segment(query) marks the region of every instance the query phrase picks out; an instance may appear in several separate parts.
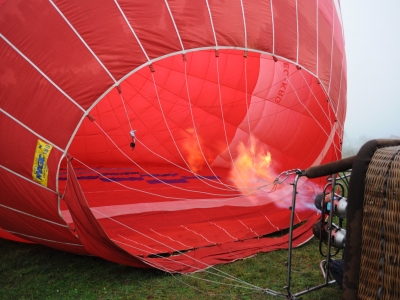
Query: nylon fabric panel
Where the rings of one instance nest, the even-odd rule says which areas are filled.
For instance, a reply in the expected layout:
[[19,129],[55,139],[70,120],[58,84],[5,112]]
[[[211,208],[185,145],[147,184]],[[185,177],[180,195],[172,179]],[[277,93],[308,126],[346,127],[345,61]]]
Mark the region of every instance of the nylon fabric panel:
[[244,47],[245,45],[244,27],[243,16],[240,1],[235,2],[231,2],[228,11],[226,8],[226,3],[218,1],[212,0],[208,1],[210,8],[215,32],[218,45],[221,46],[226,45]]
[[[3,169],[0,169],[0,173],[3,179],[1,185],[4,192],[3,194],[2,204],[13,209],[21,211],[24,213],[48,220],[49,221],[60,224],[61,226],[65,226],[65,224],[58,214],[58,198],[56,193],[37,185],[31,181],[25,180]],[[13,189],[9,187],[14,185],[18,185],[20,189]],[[26,199],[30,203],[25,203],[23,199]]]
[[119,10],[113,1],[105,1],[100,5],[96,5],[90,1],[55,1],[56,4],[67,18],[81,37],[83,38],[90,48],[117,81],[132,70],[137,66],[142,64],[146,59],[139,45],[124,19]]
[[[190,273],[202,270],[216,264],[232,262],[249,256],[256,252],[267,252],[287,248],[287,236],[272,238],[248,239],[240,242],[234,241],[222,243],[211,248],[209,247],[201,248],[173,257],[173,259],[159,255],[154,255],[150,257],[145,257],[144,260],[155,267],[169,272]],[[316,218],[313,218],[300,228],[295,229],[293,233],[293,243],[294,247],[302,244],[308,240],[309,236],[307,233],[315,222]],[[128,250],[128,247],[123,245]]]
[[[0,164],[5,167],[28,179],[32,180],[32,170],[34,162],[36,148],[37,142],[39,138],[17,123],[4,114],[0,112],[0,127],[3,128],[1,141],[0,142]],[[47,187],[55,192],[56,187],[58,163],[62,155],[62,153],[57,149],[53,147],[46,163],[49,171]]]
[[317,0],[312,0],[308,1],[297,1],[298,9],[298,21],[299,43],[298,47],[299,63],[301,65],[305,65],[313,74],[317,73],[316,67],[317,59],[316,61],[317,53],[317,37],[318,39],[317,30]]
[[[304,167],[312,163],[319,154],[325,143],[326,135],[330,133],[330,129],[334,120],[330,120],[327,116],[334,113],[328,113],[330,109],[326,101],[326,97],[314,78],[301,70],[297,70],[293,65],[275,63],[266,57],[260,64],[271,62],[261,69],[259,80],[260,84],[254,89],[252,103],[249,109],[252,119],[258,121],[251,123],[253,135],[268,145],[269,150],[276,162],[280,162],[279,168],[290,168],[294,165]],[[269,88],[265,89],[266,82],[270,82]],[[286,71],[289,76],[284,76]],[[274,67],[275,72],[270,71]],[[312,144],[312,149],[308,146]],[[265,103],[262,99],[266,99]]]
[[[138,138],[147,147],[138,147],[132,152],[129,147],[130,138],[129,134],[130,130],[120,96],[115,90],[98,104],[92,114],[115,143],[137,163],[166,163],[165,159],[151,153],[145,148],[149,147],[159,155],[176,163],[183,164],[180,152],[186,160],[195,153],[201,156],[195,132],[201,141],[209,164],[213,162],[217,154],[227,148],[225,137],[230,141],[237,127],[244,119],[247,109],[243,73],[244,63],[243,56],[233,53],[222,54],[217,60],[213,51],[187,53],[187,75],[189,90],[189,96],[185,86],[184,63],[180,55],[169,58],[154,64],[155,73],[150,73],[148,68],[142,69],[126,80],[121,86],[130,117]],[[120,162],[129,164],[129,159],[120,152],[96,125],[86,119],[76,137],[70,151],[75,156],[88,162],[94,162],[101,159],[105,163]],[[247,59],[248,68],[252,70],[248,77],[248,93],[252,90],[257,79],[259,64],[258,55],[253,55]],[[219,93],[216,75],[217,62],[220,73],[221,89]],[[154,83],[159,88],[155,94]]]
[[264,0],[260,1],[243,1],[245,16],[247,36],[247,45],[249,48],[258,49],[268,52],[272,53],[272,39],[273,41],[272,32],[272,14],[270,9],[271,5],[270,0]]
[[[338,61],[343,60],[343,64],[332,64],[332,70],[329,89],[329,95],[336,112],[338,107],[344,100],[340,101],[341,97],[340,92],[341,94],[342,89],[346,90],[345,82],[342,81],[343,71],[346,67],[345,61],[345,57],[343,51],[344,48],[342,36],[342,30],[340,20],[335,13],[333,17],[334,26],[333,31],[334,29],[333,36],[334,40],[332,56],[332,61]],[[341,121],[345,119],[340,118]],[[347,105],[345,103],[344,107]]]
[[5,230],[9,231],[18,237],[24,239],[55,249],[81,255],[90,255],[82,246],[77,238],[70,233],[69,229],[52,224],[39,219],[29,218],[25,217],[18,213],[0,207],[0,215],[1,219],[0,223]]
[[69,163],[68,170],[68,185],[65,192],[64,199],[67,204],[69,209],[72,214],[77,233],[81,242],[86,250],[90,253],[117,263],[140,267],[146,267],[148,266],[139,260],[134,258],[117,246],[110,240],[96,220],[88,206],[75,175],[72,167]]
[[274,42],[274,50],[273,54],[276,54],[291,60],[297,62],[297,43],[296,4],[297,0],[290,0],[288,1],[273,1]]
[[332,28],[333,17],[332,13],[333,5],[332,1],[319,1],[318,4],[319,9],[318,18],[318,67],[317,74],[324,85],[328,90],[330,81],[331,60],[332,46]]
[[0,238],[8,239],[9,240],[18,242],[29,243],[34,243],[18,237],[0,228]]
[[205,45],[215,45],[214,35],[212,27],[212,21],[211,21],[206,1],[189,2],[185,1],[170,1],[169,4],[183,44],[184,49],[190,49],[203,47]]
[[[233,199],[225,205],[216,199],[196,199],[191,195],[192,200],[165,202],[153,202],[150,206],[146,197],[136,193],[132,199],[132,192],[124,193],[120,191],[109,206],[103,206],[108,202],[104,202],[116,191],[111,190],[107,193],[104,186],[100,188],[104,193],[90,193],[89,181],[96,181],[88,178],[84,181],[81,176],[80,184],[87,192],[89,204],[98,221],[110,239],[130,253],[135,256],[143,257],[150,265],[172,272],[192,272],[199,268],[204,268],[210,262],[234,261],[241,256],[230,256],[237,251],[242,252],[247,255],[256,249],[269,251],[278,245],[285,247],[279,239],[267,237],[253,240],[255,236],[259,237],[288,227],[290,210],[280,208],[290,205],[284,201],[280,205],[271,201],[264,205],[260,205],[264,200],[237,198],[234,206]],[[295,244],[308,239],[309,235],[305,234],[309,228],[319,216],[314,211],[306,210],[299,210],[296,215],[296,222],[309,221],[309,225],[299,228],[298,232],[305,235],[300,239],[295,231]],[[307,189],[303,188],[299,196],[300,200],[309,198],[314,192],[313,187],[309,185]],[[177,192],[171,187],[165,194],[171,196],[175,194],[187,199],[185,193],[181,191]],[[175,253],[173,257],[157,262],[164,254],[182,251],[186,254]],[[140,191],[146,191],[146,179],[140,181]],[[203,209],[189,208],[197,203]],[[132,178],[129,172],[125,172],[125,179]],[[281,190],[280,195],[283,199],[287,191]],[[103,183],[113,186],[112,181]],[[203,262],[196,261],[204,256]],[[147,180],[147,186],[154,184]],[[169,180],[164,175],[161,180]],[[160,167],[153,168],[161,172]],[[161,197],[153,199],[160,201]],[[247,241],[238,243],[237,241]],[[117,204],[121,205],[120,209]]]
[[[58,13],[49,1],[32,1],[31,5],[28,5],[29,1],[23,1],[15,0],[7,4],[7,13],[0,14],[0,32],[26,56],[46,74],[51,80],[85,109],[90,106],[94,99],[98,98],[104,90],[108,88],[112,83],[110,78]],[[14,93],[5,99],[25,99],[37,94],[39,90],[31,91],[34,85],[31,76],[39,77],[40,84],[45,81],[40,74],[26,74],[38,72],[31,70],[30,66],[10,66],[11,63],[17,63],[19,54],[15,53],[4,55],[10,52],[2,49],[0,58],[2,67],[0,71],[1,80],[0,84],[8,83],[15,84],[15,88],[10,88]],[[65,105],[61,106],[63,96],[51,96],[52,102],[40,108],[42,109],[50,107],[65,110]],[[31,103],[25,103],[26,107],[39,102],[33,98]],[[44,94],[38,94],[38,99],[47,99]],[[16,27],[20,29],[18,34],[13,33]],[[67,120],[59,119],[67,124]],[[9,92],[10,86],[4,92]],[[42,18],[37,16],[47,16]]]
[[[253,255],[258,252],[287,247],[287,236],[277,239],[269,235],[288,228],[292,191],[288,181],[276,186],[272,183],[282,171],[308,167],[340,158],[346,105],[346,64],[341,24],[332,3],[324,1],[313,2],[283,1],[134,1],[41,1],[11,2],[0,7],[0,63],[5,66],[0,72],[1,135],[0,166],[7,188],[0,184],[0,195],[7,194],[7,200],[0,199],[0,213],[10,233],[21,231],[19,237],[73,252],[79,251],[131,266],[159,268],[171,272],[190,272]],[[311,226],[319,216],[312,202],[325,183],[323,179],[299,181],[294,245],[299,245],[312,237]],[[49,159],[49,191],[12,173],[8,169],[30,180],[38,134],[63,150],[52,149]],[[41,70],[36,70],[17,52],[21,50]],[[26,208],[33,216],[9,209],[15,204],[21,212]],[[68,169],[62,152],[73,160]],[[57,196],[66,193],[58,208]],[[45,220],[36,219],[33,214],[41,215]],[[22,121],[32,132],[17,122]],[[6,40],[18,47],[13,49]],[[78,108],[69,97],[85,110]]]
[[[18,54],[0,39],[0,46],[2,53],[0,59],[2,66],[0,70],[0,104],[2,109],[31,129],[60,147],[65,147],[68,142],[75,127],[74,123],[78,122],[82,115],[82,111],[78,108],[62,94]],[[16,67],[19,71],[15,72]]]
[[119,1],[119,3],[145,50],[150,59],[156,58],[163,55],[167,52],[173,52],[181,50],[178,36],[174,27],[173,21],[170,16],[165,1],[159,0],[154,1],[145,1],[137,3],[136,1],[134,6],[131,5],[132,1]]
[[[56,249],[82,254],[88,254],[82,248],[78,239],[72,234],[67,225],[61,218],[58,213],[58,197],[55,193],[33,183],[25,180],[1,168],[0,171],[0,187],[2,191],[2,203],[0,206],[0,227],[10,232],[18,237],[34,242],[43,244]],[[13,189],[12,186],[18,186],[18,189]]]

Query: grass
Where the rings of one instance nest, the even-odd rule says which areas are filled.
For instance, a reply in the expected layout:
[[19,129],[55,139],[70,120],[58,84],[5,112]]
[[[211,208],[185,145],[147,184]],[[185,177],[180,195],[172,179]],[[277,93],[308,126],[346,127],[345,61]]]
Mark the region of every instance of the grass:
[[[150,269],[139,269],[112,263],[96,257],[80,256],[55,250],[39,245],[29,245],[0,239],[0,299],[153,299],[250,299],[282,299],[261,292],[215,283],[222,282],[233,284],[232,282],[205,272],[197,273],[190,277],[183,275],[171,275],[158,270]],[[280,251],[261,253],[254,257],[239,261],[230,264],[217,266],[217,269],[234,276],[259,287],[272,289],[281,292],[285,292],[287,269],[285,265],[287,258],[287,251]],[[320,255],[318,249],[318,241],[314,239],[308,243],[294,250],[292,259],[293,263],[292,292],[298,292],[322,283],[323,279],[319,267],[319,262],[323,259]],[[302,296],[302,300],[328,300],[341,299],[341,292],[337,285],[333,285]]]

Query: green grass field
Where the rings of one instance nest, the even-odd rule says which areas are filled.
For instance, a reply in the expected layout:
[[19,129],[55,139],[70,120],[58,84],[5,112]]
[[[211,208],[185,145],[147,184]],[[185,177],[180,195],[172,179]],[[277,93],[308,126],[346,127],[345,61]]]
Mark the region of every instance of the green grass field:
[[[182,299],[283,299],[251,289],[235,287],[238,283],[212,274],[218,272],[214,269],[190,275],[172,275],[158,270],[148,269],[139,269],[112,263],[96,257],[79,256],[55,250],[39,245],[24,244],[0,239],[0,299]],[[261,253],[254,257],[239,261],[230,264],[217,266],[216,269],[258,287],[272,289],[279,292],[285,292],[283,288],[286,284],[287,269],[285,265],[287,258],[287,251],[280,250],[268,253]],[[323,283],[323,278],[318,263],[324,258],[318,253],[318,240],[314,239],[293,251],[293,263],[292,292],[298,292],[310,287]],[[341,299],[341,291],[337,285],[333,285],[302,296],[302,299],[325,300]]]

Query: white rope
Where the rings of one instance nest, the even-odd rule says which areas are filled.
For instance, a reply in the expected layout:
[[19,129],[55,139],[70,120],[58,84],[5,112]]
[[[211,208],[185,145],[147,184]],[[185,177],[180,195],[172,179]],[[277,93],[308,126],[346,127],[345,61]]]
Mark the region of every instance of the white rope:
[[147,53],[144,48],[144,47],[136,34],[136,33],[132,27],[126,16],[124,12],[120,6],[117,0],[114,0],[115,3],[117,7],[124,19],[131,32],[135,38],[139,45],[143,53],[148,61],[150,61],[150,59],[147,54]]
[[332,70],[333,60],[334,42],[334,38],[335,30],[334,32],[335,26],[335,7],[333,1],[333,0],[332,1],[332,32],[331,47],[330,66],[330,78],[327,93],[330,100],[330,93],[332,78]]
[[150,227],[150,231],[151,231],[157,234],[170,240],[174,242],[176,242],[180,244],[184,247],[188,249],[194,248],[191,246],[186,245],[181,242],[177,240],[173,239],[170,237],[166,235],[164,235],[158,232],[151,228]]
[[[329,120],[331,127],[333,124],[331,123],[330,116],[327,115],[326,110],[322,107],[320,102],[318,100],[311,87],[308,82],[304,76],[302,72],[302,70],[300,70],[300,73],[304,81],[308,87],[310,92],[311,92],[312,96],[316,101],[316,102],[320,108],[322,112],[326,118],[328,120]],[[329,114],[329,110],[328,108],[328,112]]]
[[130,128],[130,132],[132,132],[133,129],[132,128],[131,123],[127,109],[125,103],[122,93],[123,92],[119,93],[122,103],[124,108],[128,123]]
[[244,40],[245,48],[247,48],[247,31],[246,22],[245,13],[244,9],[243,0],[240,0],[242,13],[243,22],[244,30]]
[[316,39],[317,37],[316,46],[316,78],[319,78],[319,39],[318,41],[319,33],[319,19],[318,21],[319,15],[319,0],[317,0],[316,9]]
[[339,120],[338,116],[341,100],[340,102],[341,96],[342,85],[343,67],[343,62],[344,58],[343,56],[342,61],[340,74],[340,80],[339,87],[337,107],[335,113],[335,114],[337,117],[338,123],[340,128],[344,133],[344,128],[343,124],[339,122]]
[[113,81],[115,85],[117,82],[113,75],[110,72],[99,58],[89,46],[83,38],[73,26],[69,21],[65,15],[63,13],[53,1],[54,0],[49,0],[50,2],[56,10],[68,25],[71,29],[76,35],[83,44],[96,60],[99,64],[109,76]]
[[[250,140],[251,144],[252,143],[251,138],[252,140],[251,126],[250,121],[249,110],[250,104],[249,106],[248,95],[248,86],[247,67],[247,58],[245,58],[244,63],[244,67],[245,85],[245,92],[246,108],[247,114],[246,112],[247,118],[248,129]],[[255,153],[255,151],[253,151],[253,177],[254,175],[256,158]]]
[[65,224],[56,223],[56,222],[45,219],[28,213],[24,212],[20,210],[15,209],[2,204],[0,204],[0,206],[4,208],[18,213],[23,214],[30,217],[35,218],[48,223],[62,227],[68,228],[69,227]]
[[214,38],[215,46],[216,46],[216,50],[218,50],[218,44],[215,30],[213,21],[211,11],[208,0],[205,0],[207,7],[210,19],[210,22]]
[[83,112],[86,112],[84,108],[81,106],[71,97],[63,90],[53,81],[35,64],[26,56],[14,45],[5,37],[0,33],[0,37],[13,49],[21,56],[37,71],[54,87],[72,103]]
[[[197,174],[190,169],[187,169],[171,161],[155,152],[146,146],[141,140],[136,137],[137,142],[138,142],[147,150],[153,154],[164,160],[169,163],[183,170],[193,174],[196,178],[200,179],[201,177],[201,181],[207,180],[212,182],[217,183],[214,181],[204,176]],[[211,186],[217,189],[225,190],[229,190],[228,189],[224,189],[217,186]],[[223,184],[232,187],[234,186],[232,186],[227,184]],[[218,177],[217,175],[214,176]]]
[[300,63],[299,62],[299,39],[300,41],[299,32],[299,19],[298,4],[298,0],[296,0],[296,64]]
[[[74,161],[75,160],[86,167],[87,168],[98,174],[102,177],[106,179],[111,182],[133,191],[139,192],[150,195],[162,198],[177,200],[179,200],[192,201],[193,199],[175,197],[167,196],[150,192],[143,190],[142,190],[127,186],[117,181],[115,181],[105,176],[99,172],[92,168],[88,166],[78,159],[74,157]],[[225,200],[229,200],[244,197],[242,194],[240,195],[235,197],[231,197],[223,198]],[[202,193],[208,194],[215,195],[213,194],[204,192]],[[208,201],[207,199],[202,199],[202,201]],[[214,200],[209,200],[209,201],[214,202],[216,201]],[[164,181],[158,180],[162,183]],[[170,184],[164,183],[168,186]],[[196,191],[193,192],[197,192],[201,193],[202,192]],[[192,190],[187,190],[190,191]]]
[[52,240],[41,238],[24,234],[21,233],[8,230],[6,230],[6,231],[15,235],[19,235],[27,237],[34,239],[42,240],[45,241],[55,243],[68,245],[73,246],[83,247],[83,245],[79,244],[69,243],[63,242]]
[[186,61],[184,61],[184,66],[185,82],[187,93],[189,105],[189,108],[193,125],[193,128],[198,146],[204,161],[214,176],[217,178],[220,183],[232,190],[232,189],[236,189],[235,187],[221,183],[223,182],[218,179],[218,177],[214,172],[212,168],[209,164],[204,154],[197,132],[197,128],[195,124],[193,112],[192,108],[192,104],[190,94],[188,82],[187,73],[187,68]]
[[[158,92],[155,79],[153,73],[151,73],[153,81],[155,91],[156,95],[160,108],[160,110],[162,114],[164,122],[166,125],[168,131],[177,150],[183,161],[187,166],[190,170],[190,167],[184,158],[177,144],[176,143],[171,130],[166,119],[163,108],[162,107],[160,98]],[[208,165],[207,161],[204,156],[203,152],[202,151],[204,161],[206,162],[209,167],[211,171],[215,176],[217,180],[221,182],[224,186],[229,187],[228,185],[223,183],[220,181],[218,176],[213,172],[212,168]],[[220,91],[219,69],[217,72],[218,78],[218,83],[219,91]],[[191,108],[191,102],[189,106],[191,112],[192,120],[192,121],[194,125],[194,120]],[[201,150],[200,140],[199,142],[198,138],[197,131],[195,135],[198,142],[200,149]],[[222,118],[222,122],[224,126],[225,134],[226,142],[227,140],[224,120]],[[222,110],[221,97],[221,92],[219,92],[220,97],[220,105],[222,114],[223,114]],[[236,167],[232,159],[232,156],[230,155],[232,163],[236,170]],[[189,102],[190,100],[190,94],[188,90],[188,92]],[[229,153],[230,153],[229,148],[228,142],[227,141],[227,145]],[[252,190],[251,188],[247,187],[243,188],[246,189]],[[185,76],[187,76],[186,69],[185,67]],[[188,89],[188,85],[186,82],[186,85],[187,89]],[[217,62],[217,69],[218,67],[218,60]],[[195,174],[193,171],[191,173]],[[185,66],[186,68],[186,63]],[[237,170],[236,171],[238,174]],[[239,176],[241,179],[240,175]]]
[[187,226],[181,225],[180,226],[187,230],[192,232],[197,235],[200,236],[209,243],[213,245],[215,245],[218,243],[214,242],[213,242],[209,240],[201,234],[200,234],[193,230],[186,227]]
[[[180,273],[180,275],[193,278],[198,280],[202,280],[220,285],[232,286],[238,288],[250,289],[256,291],[264,291],[264,289],[249,283],[217,269],[211,266],[209,269],[204,269],[196,268],[200,271],[225,279],[238,282],[246,285],[238,285],[220,282],[202,278],[186,273]],[[172,259],[168,257],[165,257],[159,254],[155,254],[153,253],[123,242],[113,239],[111,239],[113,242],[148,253],[149,254],[156,257],[171,261],[184,266],[195,268],[194,266],[181,262]],[[174,275],[173,272],[177,272],[172,269],[167,268],[163,265],[159,263],[152,261],[149,259],[139,258],[142,262],[148,265],[161,270],[165,271],[178,280]],[[209,271],[210,268],[220,272],[228,276],[225,276],[215,273]],[[203,291],[192,286],[180,280],[179,281],[190,287],[192,287],[202,292]],[[119,236],[131,242],[138,243],[131,239],[118,235]],[[152,249],[150,246],[146,248]],[[174,252],[179,252],[178,250]],[[192,257],[189,258],[193,259]]]
[[[95,123],[99,128],[114,145],[116,148],[118,150],[130,161],[143,171],[143,172],[147,174],[154,179],[166,185],[176,189],[190,192],[195,193],[211,195],[216,196],[226,196],[226,194],[218,194],[200,191],[185,189],[168,183],[158,178],[151,174],[137,163],[133,160],[120,149],[117,145],[111,138],[101,127],[96,121],[92,122]],[[242,194],[238,194],[239,198]],[[175,198],[178,199],[180,198]]]
[[178,38],[183,52],[184,51],[185,51],[180,35],[175,21],[169,5],[167,0],[164,0],[165,3],[167,8],[173,24]]
[[245,183],[242,177],[237,169],[230,150],[230,147],[226,131],[226,128],[224,115],[222,103],[222,96],[220,80],[219,63],[219,57],[216,57],[217,78],[218,90],[219,101],[220,105],[221,117],[222,124],[223,126],[225,139],[227,147],[227,151],[228,151],[231,162],[232,165],[239,178],[242,183],[244,188],[248,189],[249,188]]
[[[93,208],[90,208],[91,210],[120,225],[144,237],[165,247],[170,249],[174,252],[178,253],[183,256],[187,257],[192,260],[204,266],[208,269],[214,270],[228,277],[223,278],[233,278],[231,279],[245,284],[254,288],[260,289],[260,288],[236,278],[233,276],[222,271],[195,258],[190,256],[183,252],[165,244],[139,231],[104,214],[100,212]],[[157,254],[151,253],[152,254],[177,263],[182,265],[200,270],[203,270],[203,268],[198,268],[179,261],[176,261],[167,257],[163,257]],[[131,245],[125,245],[139,250],[144,251],[143,249],[139,249]],[[222,275],[213,274],[217,276],[223,277]],[[124,239],[131,240],[126,238]],[[204,271],[207,272],[207,270]],[[115,241],[118,242],[120,241]]]
[[275,39],[274,16],[273,4],[273,0],[270,0],[270,6],[271,16],[272,32],[272,55],[275,55]]
[[[284,72],[279,63],[278,62],[278,66],[286,78],[288,82],[292,88],[296,96],[298,101],[304,108],[308,113],[309,115],[316,123],[321,129],[322,131],[326,136],[326,137],[330,138],[330,136],[324,129],[320,123],[316,118],[309,110],[304,104],[301,100],[298,94],[294,88],[289,78]],[[339,150],[335,144],[333,143],[335,149]],[[333,142],[333,138],[333,136],[331,141]],[[328,112],[330,111],[328,108]]]
[[4,170],[17,176],[29,182],[29,183],[37,185],[39,187],[49,191],[53,193],[57,194],[57,192],[41,184],[20,174],[2,165],[0,165],[0,168],[4,169]]

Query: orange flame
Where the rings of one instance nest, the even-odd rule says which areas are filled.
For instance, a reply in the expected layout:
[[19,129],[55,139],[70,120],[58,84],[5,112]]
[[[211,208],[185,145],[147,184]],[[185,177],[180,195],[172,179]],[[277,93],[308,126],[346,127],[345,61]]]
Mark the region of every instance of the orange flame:
[[271,182],[275,179],[274,175],[270,167],[272,159],[271,157],[271,153],[265,150],[263,146],[258,145],[255,139],[251,137],[251,143],[250,147],[246,147],[242,142],[237,146],[238,153],[230,172],[230,178],[234,183],[235,186],[243,193],[247,194],[253,189]]
[[202,138],[198,137],[199,141],[196,138],[195,133],[193,128],[190,128],[186,129],[187,136],[183,144],[183,148],[186,155],[186,159],[192,171],[196,173],[199,171],[201,171],[204,165],[204,160],[203,156],[199,147],[199,143],[200,142],[201,145],[201,139]]

